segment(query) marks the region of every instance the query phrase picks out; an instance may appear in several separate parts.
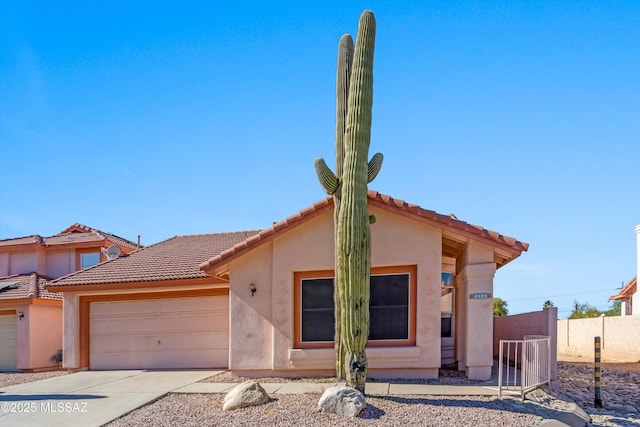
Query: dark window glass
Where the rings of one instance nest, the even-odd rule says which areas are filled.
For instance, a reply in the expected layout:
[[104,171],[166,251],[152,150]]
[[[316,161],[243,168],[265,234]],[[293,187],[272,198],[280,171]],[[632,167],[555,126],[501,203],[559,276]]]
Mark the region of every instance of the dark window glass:
[[441,317],[441,337],[444,338],[451,338],[452,336],[452,318],[450,317],[443,317],[445,316]]
[[333,278],[324,278],[322,279],[303,279],[301,282],[302,291],[301,324],[302,342],[325,341],[334,341],[334,312],[333,289]]
[[[369,340],[386,340],[409,339],[409,274],[395,274],[393,275],[381,275],[371,276],[370,287],[370,323]],[[325,278],[321,279],[301,279],[301,324],[302,342],[333,341],[335,324],[333,294],[333,278]]]
[[371,276],[370,287],[370,325],[369,340],[384,340],[405,339],[409,338],[409,274],[397,274],[395,275],[389,275]]

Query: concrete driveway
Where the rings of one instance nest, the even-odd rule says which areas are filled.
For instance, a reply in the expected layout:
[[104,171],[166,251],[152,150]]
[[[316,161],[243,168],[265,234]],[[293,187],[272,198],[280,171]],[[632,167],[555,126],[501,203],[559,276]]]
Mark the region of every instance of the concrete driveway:
[[0,425],[13,426],[100,426],[148,403],[172,391],[221,372],[217,370],[124,370],[122,371],[85,371],[38,381],[0,388]]

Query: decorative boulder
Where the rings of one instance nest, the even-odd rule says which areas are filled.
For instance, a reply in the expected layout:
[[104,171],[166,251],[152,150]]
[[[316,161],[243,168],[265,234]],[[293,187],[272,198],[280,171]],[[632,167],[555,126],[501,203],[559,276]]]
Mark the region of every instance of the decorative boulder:
[[237,386],[224,396],[223,410],[231,410],[244,407],[260,405],[269,402],[269,397],[265,390],[258,382],[252,381],[246,381]]
[[318,411],[332,413],[346,417],[356,417],[366,406],[366,400],[364,395],[358,390],[354,388],[345,386],[336,386],[326,389],[320,399],[318,405]]

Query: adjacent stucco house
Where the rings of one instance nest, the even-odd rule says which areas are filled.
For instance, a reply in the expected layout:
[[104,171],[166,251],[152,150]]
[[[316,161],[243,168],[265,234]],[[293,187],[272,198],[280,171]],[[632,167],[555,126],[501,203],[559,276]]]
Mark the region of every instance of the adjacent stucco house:
[[44,288],[47,280],[54,279],[105,260],[106,256],[103,252],[109,247],[118,247],[121,254],[135,250],[136,244],[113,235],[79,224],[74,224],[54,236],[44,237],[37,235],[0,240],[0,371],[27,370],[44,369],[57,366],[58,353],[62,346],[62,293],[49,292]]
[[638,276],[640,276],[640,225],[635,227],[637,242],[637,275],[624,285],[618,294],[614,295],[609,298],[611,300],[621,300],[621,315],[623,316],[627,315],[640,314],[638,307],[634,308],[634,302],[637,291],[637,284]]
[[[211,367],[228,368],[242,375],[302,375],[316,373],[330,374],[334,370],[333,333],[333,200],[330,196],[262,231],[176,237],[50,283],[47,289],[64,293],[64,367],[75,369]],[[370,376],[437,377],[440,366],[454,364],[471,378],[489,378],[492,364],[492,301],[494,273],[528,249],[528,244],[459,220],[452,215],[442,215],[369,190],[369,212],[378,218],[372,228],[371,329],[367,351]]]

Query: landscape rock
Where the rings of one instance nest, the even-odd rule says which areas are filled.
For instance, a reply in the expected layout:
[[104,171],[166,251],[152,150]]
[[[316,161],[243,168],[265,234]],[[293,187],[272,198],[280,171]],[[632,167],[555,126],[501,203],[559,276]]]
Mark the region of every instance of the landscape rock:
[[224,411],[251,406],[257,406],[268,402],[270,398],[262,386],[257,381],[246,381],[237,386],[224,396],[223,409]]
[[366,406],[366,400],[363,394],[357,389],[345,386],[335,386],[327,389],[320,398],[318,405],[318,411],[323,412],[332,413],[346,417],[356,417]]

